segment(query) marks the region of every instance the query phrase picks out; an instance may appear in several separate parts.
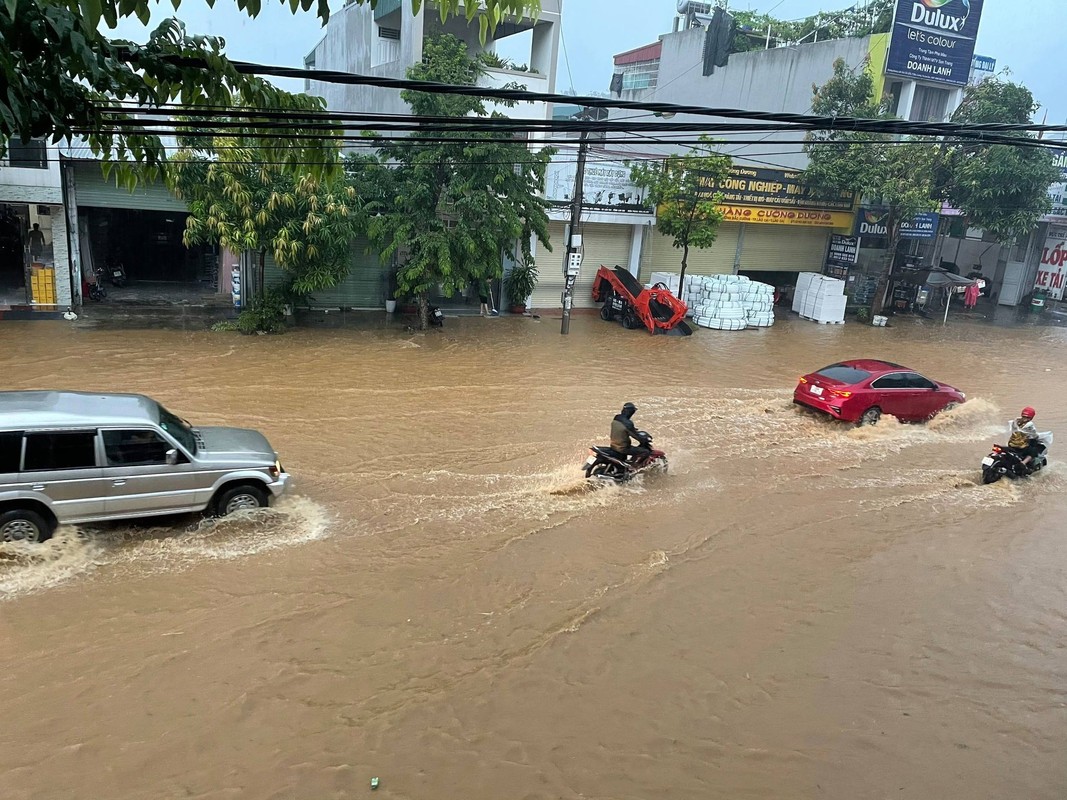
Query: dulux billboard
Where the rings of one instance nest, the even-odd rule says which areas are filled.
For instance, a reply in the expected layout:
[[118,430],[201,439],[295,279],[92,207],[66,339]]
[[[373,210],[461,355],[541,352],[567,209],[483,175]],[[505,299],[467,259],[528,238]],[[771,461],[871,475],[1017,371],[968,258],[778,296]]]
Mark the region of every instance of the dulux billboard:
[[963,86],[968,84],[984,0],[898,0],[891,37],[886,69],[887,73],[918,80]]

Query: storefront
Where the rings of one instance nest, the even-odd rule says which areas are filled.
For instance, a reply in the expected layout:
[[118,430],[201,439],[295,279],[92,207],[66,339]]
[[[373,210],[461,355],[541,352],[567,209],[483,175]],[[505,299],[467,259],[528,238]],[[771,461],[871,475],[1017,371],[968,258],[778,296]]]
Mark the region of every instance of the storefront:
[[[630,167],[623,158],[613,158],[608,152],[592,150],[589,154],[584,178],[581,222],[578,232],[581,236],[582,267],[573,289],[573,308],[593,308],[592,288],[598,268],[620,266],[637,276],[644,239],[655,218],[643,200],[643,192],[630,181]],[[538,245],[535,250],[539,279],[530,303],[531,309],[561,309],[565,281],[563,267],[567,246],[571,201],[573,196],[577,156],[576,147],[561,147],[549,167],[546,176],[546,197],[551,201],[549,233],[552,250]]]
[[[708,192],[722,195],[720,208],[725,216],[711,248],[689,250],[687,274],[704,275],[737,273],[784,288],[794,285],[799,272],[822,271],[831,233],[852,227],[852,195],[815,193],[803,185],[801,172],[769,168],[734,165],[727,179],[720,182],[709,181]],[[680,272],[681,253],[669,238],[655,231],[648,239],[641,263],[641,278],[647,282],[652,272]]]
[[17,147],[13,146],[6,159],[0,160],[0,316],[13,318],[22,315],[59,314],[71,306],[70,264],[61,177],[57,160],[51,157],[45,142],[35,141]]
[[[110,299],[180,301],[229,291],[229,275],[220,275],[219,249],[212,245],[187,247],[183,240],[189,210],[161,183],[141,184],[131,192],[104,178],[99,161],[68,161],[67,165],[70,194],[76,211],[82,282],[92,281],[101,272]],[[125,285],[115,285],[109,276],[114,265],[121,265],[126,275]]]

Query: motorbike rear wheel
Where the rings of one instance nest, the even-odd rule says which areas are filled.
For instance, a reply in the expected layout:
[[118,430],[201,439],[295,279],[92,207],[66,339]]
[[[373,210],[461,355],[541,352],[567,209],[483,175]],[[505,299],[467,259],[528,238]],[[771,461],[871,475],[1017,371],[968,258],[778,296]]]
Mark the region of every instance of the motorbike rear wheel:
[[983,470],[982,481],[984,485],[987,485],[995,483],[1001,479],[1002,475],[999,470],[994,467],[985,467]]

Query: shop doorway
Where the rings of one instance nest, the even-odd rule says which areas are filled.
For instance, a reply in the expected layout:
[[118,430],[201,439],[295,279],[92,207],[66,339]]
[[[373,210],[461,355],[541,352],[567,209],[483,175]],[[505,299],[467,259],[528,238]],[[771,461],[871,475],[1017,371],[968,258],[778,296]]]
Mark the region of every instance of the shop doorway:
[[[187,214],[182,212],[89,207],[78,209],[86,222],[90,252],[89,267],[103,281],[109,300],[142,303],[194,302],[214,296],[218,288],[218,252],[215,246],[185,246],[183,239]],[[119,264],[125,273],[125,285],[117,285],[112,278],[112,269]]]
[[28,293],[28,276],[32,268],[50,268],[54,266],[52,231],[53,210],[58,208],[45,205],[0,203],[0,307],[9,308],[28,305],[33,300]]

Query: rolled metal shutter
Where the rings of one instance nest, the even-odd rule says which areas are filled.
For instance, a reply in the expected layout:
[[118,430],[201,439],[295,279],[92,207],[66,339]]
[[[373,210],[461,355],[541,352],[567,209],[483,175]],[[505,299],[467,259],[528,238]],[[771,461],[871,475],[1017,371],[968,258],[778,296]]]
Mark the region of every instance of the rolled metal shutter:
[[[329,308],[384,309],[385,281],[385,268],[374,251],[366,252],[370,246],[368,239],[360,238],[353,242],[351,269],[346,279],[339,284],[313,293],[309,302],[312,308]],[[283,284],[286,278],[285,271],[277,264],[269,251],[264,260],[265,283],[268,287]]]
[[134,210],[172,212],[188,214],[187,204],[173,196],[162,181],[148,184],[139,184],[133,193],[104,178],[100,164],[96,162],[78,163],[74,164],[76,206],[81,207],[114,208]]
[[784,225],[748,224],[744,233],[739,269],[746,271],[821,271],[825,260],[829,237],[832,233],[829,229]]
[[[724,223],[719,226],[716,240],[710,248],[690,248],[687,263],[687,275],[733,274],[740,226],[736,223]],[[639,277],[644,285],[650,281],[652,272],[680,273],[682,253],[680,249],[674,247],[672,239],[658,232],[653,226],[645,230],[647,243]]]
[[[573,308],[589,308],[597,306],[592,299],[592,288],[597,272],[602,265],[612,267],[617,266],[628,267],[632,231],[631,226],[600,223],[589,223],[582,226],[583,248],[583,261],[580,274],[573,290]],[[539,280],[532,297],[531,308],[550,309],[561,308],[561,296],[564,288],[563,261],[566,248],[564,223],[553,221],[548,228],[553,249],[552,253],[540,249],[538,261]]]

